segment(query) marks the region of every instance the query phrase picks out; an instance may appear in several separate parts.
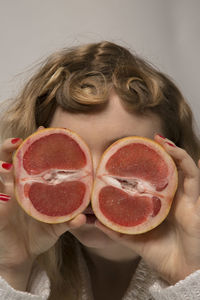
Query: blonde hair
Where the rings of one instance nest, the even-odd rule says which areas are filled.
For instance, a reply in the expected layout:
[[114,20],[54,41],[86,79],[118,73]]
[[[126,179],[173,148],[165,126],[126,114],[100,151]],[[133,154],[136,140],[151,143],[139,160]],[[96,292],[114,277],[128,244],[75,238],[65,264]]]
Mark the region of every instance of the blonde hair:
[[[144,60],[123,47],[110,42],[105,41],[98,43],[90,44],[59,51],[47,58],[36,73],[27,83],[19,96],[13,99],[6,113],[2,116],[0,130],[2,137],[20,137],[24,138],[32,133],[40,125],[48,127],[55,110],[59,106],[66,110],[73,112],[95,110],[104,106],[112,88],[120,96],[127,109],[143,114],[153,112],[160,117],[165,135],[179,146],[187,150],[196,162],[199,158],[200,146],[193,127],[193,118],[191,110],[181,93],[171,79]],[[78,299],[80,287],[77,287],[78,277],[76,258],[74,254],[74,237],[69,233],[65,233],[55,246],[39,258],[40,263],[46,268],[52,283],[52,293],[50,299],[64,299],[65,290],[69,299]]]

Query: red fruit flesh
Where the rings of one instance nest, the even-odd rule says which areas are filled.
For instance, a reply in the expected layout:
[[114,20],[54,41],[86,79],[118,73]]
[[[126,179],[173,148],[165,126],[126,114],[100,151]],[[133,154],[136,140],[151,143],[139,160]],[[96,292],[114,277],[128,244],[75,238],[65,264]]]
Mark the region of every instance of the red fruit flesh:
[[40,130],[29,137],[23,142],[17,151],[14,158],[15,182],[15,190],[17,199],[19,203],[26,212],[33,217],[41,221],[49,223],[60,223],[71,219],[83,211],[89,205],[92,182],[92,162],[90,152],[87,146],[78,135],[68,130],[59,128],[50,128],[48,129]]
[[[32,204],[37,211],[43,214],[50,216],[64,216],[70,214],[81,206],[84,196],[86,188],[84,183],[77,181],[71,181],[69,182],[64,182],[54,185],[49,185],[41,183],[26,184],[26,190],[28,193],[29,199],[31,200]],[[66,201],[66,197],[71,200]],[[51,199],[52,200],[47,202],[47,199]]]
[[69,170],[74,169],[79,169],[84,167],[86,163],[86,158],[84,153],[79,146],[75,140],[69,136],[65,134],[59,133],[53,133],[42,137],[42,144],[40,139],[31,144],[27,150],[24,154],[23,159],[23,166],[27,173],[31,175],[34,174],[39,174],[48,169],[65,169]]
[[148,231],[160,224],[168,214],[177,186],[177,172],[176,167],[172,159],[160,145],[149,139],[138,137],[127,137],[116,142],[107,149],[103,155],[98,168],[92,196],[92,206],[95,214],[102,223],[114,230],[128,234],[136,234]]
[[146,145],[141,143],[132,143],[121,148],[114,154],[110,158],[106,165],[106,169],[111,175],[120,176],[141,178],[143,180],[151,183],[156,186],[156,190],[162,190],[166,186],[167,182],[168,168],[165,162],[161,156],[157,152]]
[[[146,221],[149,215],[155,216],[159,212],[161,205],[160,199],[153,196],[150,200],[149,196],[141,196],[137,195],[133,197],[125,192],[114,187],[110,186],[105,186],[107,187],[102,188],[99,195],[99,202],[100,208],[103,214],[109,219],[113,222],[122,226],[135,226],[140,224]],[[119,203],[113,205],[113,199],[115,199]]]

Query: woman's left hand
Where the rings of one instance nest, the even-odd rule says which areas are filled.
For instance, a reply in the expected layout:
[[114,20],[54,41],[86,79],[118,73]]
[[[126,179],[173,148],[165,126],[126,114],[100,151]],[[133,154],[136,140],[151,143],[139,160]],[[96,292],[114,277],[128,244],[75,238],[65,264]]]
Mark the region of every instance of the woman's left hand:
[[176,163],[179,175],[179,182],[177,191],[169,214],[165,221],[156,228],[146,233],[138,235],[128,235],[116,232],[106,227],[97,220],[95,225],[114,240],[126,246],[131,249],[143,258],[146,262],[153,269],[165,280],[172,285],[200,268],[200,170],[188,153],[184,150],[176,146],[168,140],[156,135],[155,140],[162,145],[165,149],[172,157]]

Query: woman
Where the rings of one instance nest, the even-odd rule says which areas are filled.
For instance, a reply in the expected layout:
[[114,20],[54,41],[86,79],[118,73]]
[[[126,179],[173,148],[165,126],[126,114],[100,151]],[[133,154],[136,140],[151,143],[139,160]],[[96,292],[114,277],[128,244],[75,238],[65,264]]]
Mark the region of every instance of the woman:
[[[2,145],[0,151],[1,166],[0,225],[0,251],[1,299],[22,297],[20,299],[98,299],[188,299],[197,299],[200,292],[199,278],[200,260],[199,248],[200,244],[200,218],[199,173],[198,162],[200,146],[193,129],[192,112],[178,89],[169,78],[123,47],[109,42],[85,45],[71,49],[65,49],[50,56],[26,85],[21,94],[13,100],[1,121]],[[13,190],[13,178],[12,155],[24,138],[36,130],[39,126],[50,127],[65,127],[77,132],[87,143],[91,151],[94,164],[94,174],[102,153],[113,141],[125,136],[137,135],[154,139],[163,146],[176,162],[179,172],[179,186],[169,216],[159,227],[145,234],[133,236],[116,233],[97,221],[90,225],[84,212],[72,220],[62,224],[46,224],[36,221],[25,214],[16,203]],[[51,283],[50,289],[48,277]]]

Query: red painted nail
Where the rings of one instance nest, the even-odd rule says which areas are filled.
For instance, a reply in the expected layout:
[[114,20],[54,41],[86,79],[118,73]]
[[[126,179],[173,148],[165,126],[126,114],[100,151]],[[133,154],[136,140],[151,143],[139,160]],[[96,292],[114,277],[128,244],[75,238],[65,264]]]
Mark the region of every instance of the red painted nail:
[[18,138],[13,138],[11,141],[12,144],[14,144],[18,142],[18,141],[22,139]]
[[173,147],[177,147],[175,145],[169,142],[167,142],[165,143]]
[[12,166],[12,164],[8,163],[2,163],[2,167],[7,170],[9,170]]
[[0,199],[1,201],[5,201],[5,202],[10,200],[12,198],[8,195],[4,194],[0,194]]
[[0,197],[10,197],[10,196],[6,194],[0,193]]
[[162,136],[163,135],[157,134],[158,136],[164,139],[166,138]]

